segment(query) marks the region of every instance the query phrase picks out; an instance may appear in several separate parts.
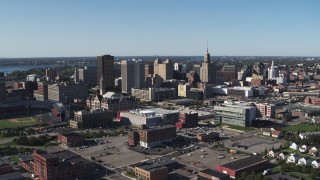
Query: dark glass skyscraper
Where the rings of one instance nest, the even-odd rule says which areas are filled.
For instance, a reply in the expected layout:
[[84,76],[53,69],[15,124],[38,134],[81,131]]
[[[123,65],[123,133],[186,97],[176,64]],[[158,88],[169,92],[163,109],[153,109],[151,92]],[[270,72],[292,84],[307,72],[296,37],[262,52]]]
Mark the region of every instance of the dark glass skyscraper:
[[115,79],[114,74],[114,56],[108,55],[104,55],[102,56],[97,56],[97,83],[99,83],[101,79],[101,76],[103,76],[105,87],[99,87],[105,89],[112,88],[114,87],[114,83]]

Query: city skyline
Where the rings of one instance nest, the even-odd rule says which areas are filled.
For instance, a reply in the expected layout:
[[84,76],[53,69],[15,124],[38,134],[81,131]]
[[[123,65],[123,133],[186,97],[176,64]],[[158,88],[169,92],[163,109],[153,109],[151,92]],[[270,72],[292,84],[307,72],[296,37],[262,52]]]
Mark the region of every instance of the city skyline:
[[319,19],[320,14],[317,10],[320,4],[318,1],[269,1],[259,2],[247,0],[241,1],[203,1],[199,2],[171,1],[152,2],[144,1],[119,1],[115,2],[93,1],[65,1],[45,2],[35,0],[27,2],[15,1],[3,1],[0,8],[0,20],[2,27],[0,50],[0,57],[8,58],[29,57],[71,57],[94,56],[105,54],[111,54],[115,56],[201,56],[206,52],[207,41],[209,41],[209,52],[213,56],[320,56],[318,47],[320,27]]

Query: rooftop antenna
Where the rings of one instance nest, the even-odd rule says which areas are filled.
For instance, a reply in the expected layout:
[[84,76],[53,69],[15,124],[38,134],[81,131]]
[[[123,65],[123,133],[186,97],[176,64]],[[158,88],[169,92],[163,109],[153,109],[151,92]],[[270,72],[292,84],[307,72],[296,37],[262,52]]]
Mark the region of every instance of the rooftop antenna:
[[207,40],[207,54],[208,52],[208,38]]

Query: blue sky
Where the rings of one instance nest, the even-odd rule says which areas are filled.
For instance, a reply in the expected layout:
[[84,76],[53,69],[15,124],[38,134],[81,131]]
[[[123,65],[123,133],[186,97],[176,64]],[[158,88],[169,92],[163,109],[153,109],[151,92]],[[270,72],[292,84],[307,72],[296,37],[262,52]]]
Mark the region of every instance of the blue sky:
[[207,39],[209,42],[209,50],[212,55],[243,55],[320,56],[320,1],[316,0],[207,0],[163,0],[159,1],[143,0],[56,0],[52,1],[34,0],[0,0],[0,57],[33,57],[94,56],[108,53],[116,56],[133,55],[161,55],[165,56],[178,55],[203,55],[206,49]]

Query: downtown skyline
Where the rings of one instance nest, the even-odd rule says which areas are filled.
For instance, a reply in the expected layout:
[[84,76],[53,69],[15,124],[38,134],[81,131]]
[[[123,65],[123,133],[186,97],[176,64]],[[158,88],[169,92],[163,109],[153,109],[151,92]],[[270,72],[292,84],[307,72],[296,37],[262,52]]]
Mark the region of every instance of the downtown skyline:
[[319,1],[252,1],[248,0],[240,1],[192,1],[186,2],[181,0],[156,2],[142,1],[118,1],[114,2],[98,1],[65,1],[45,2],[33,0],[28,2],[18,1],[2,1],[0,9],[0,20],[2,27],[0,50],[0,57],[33,57],[94,56],[108,53],[117,56],[200,56],[205,53],[208,40],[209,44],[209,52],[213,56],[320,56],[320,50],[318,45],[320,28],[320,14],[317,9],[320,5]]

